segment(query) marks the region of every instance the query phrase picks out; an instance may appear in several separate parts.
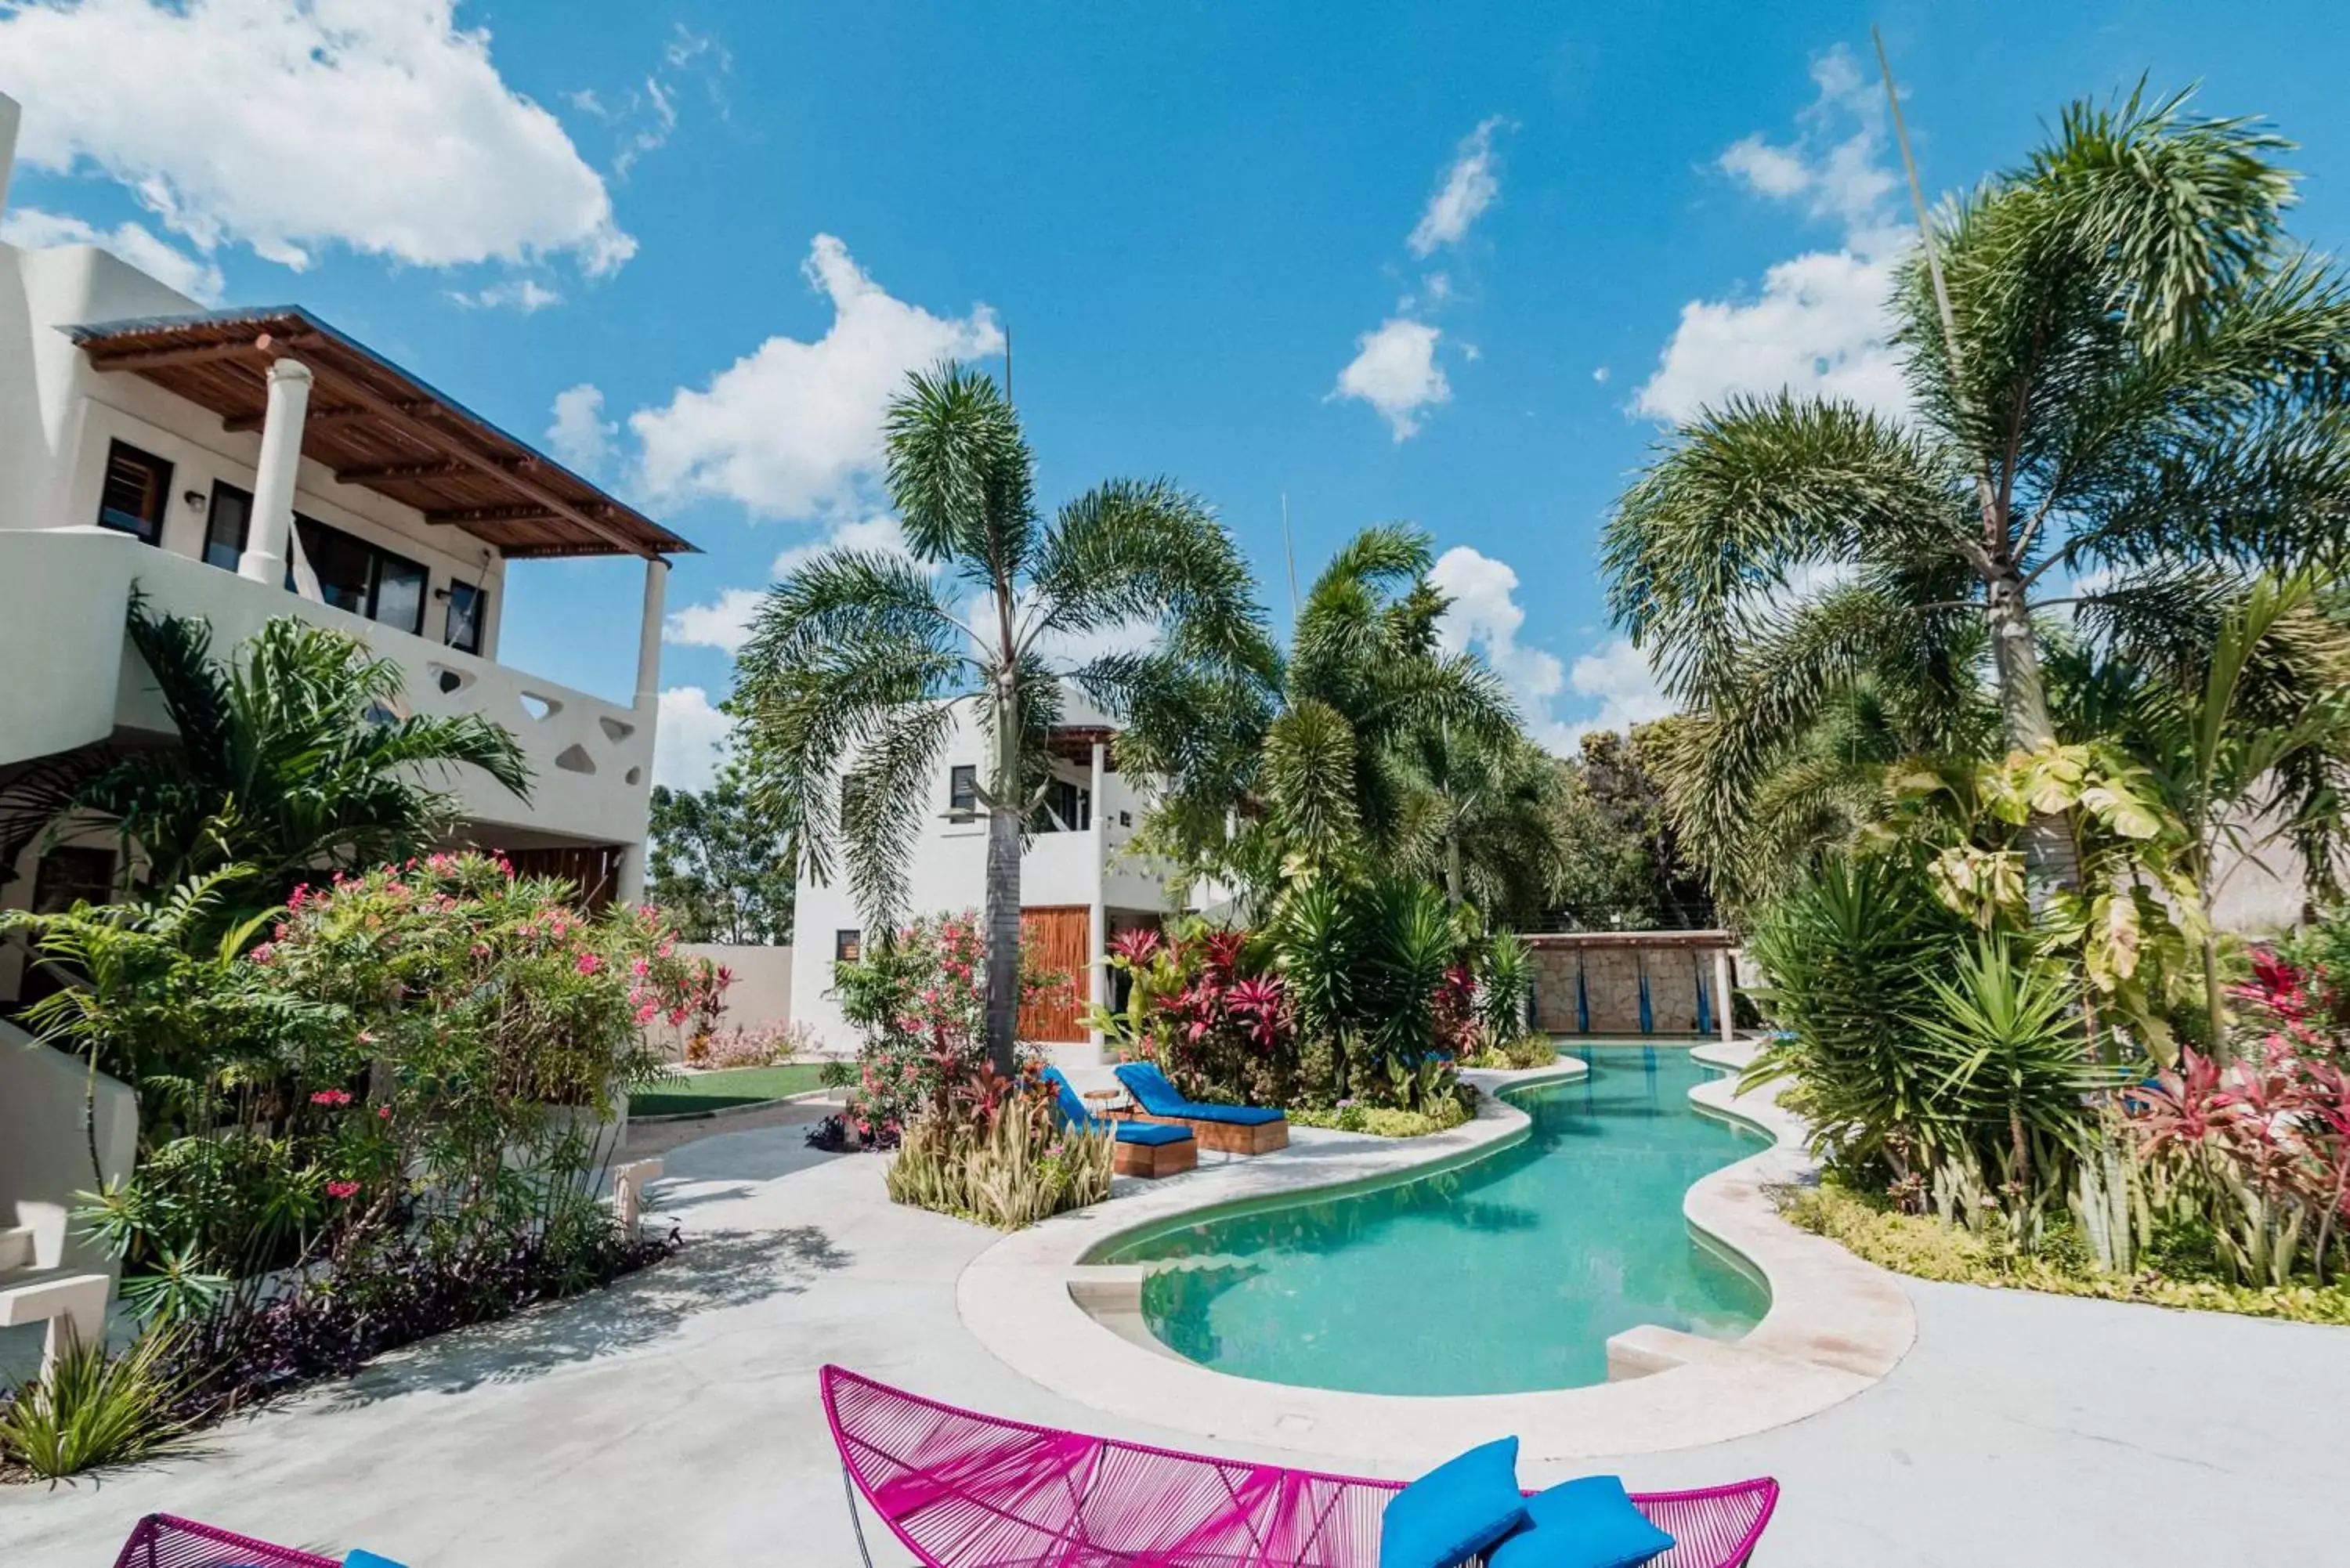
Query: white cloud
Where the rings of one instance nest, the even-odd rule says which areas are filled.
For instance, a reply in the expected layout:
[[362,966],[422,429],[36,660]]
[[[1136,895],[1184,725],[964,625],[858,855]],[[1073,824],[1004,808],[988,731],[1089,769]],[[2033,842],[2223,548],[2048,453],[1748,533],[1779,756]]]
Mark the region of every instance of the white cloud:
[[[1452,600],[1438,628],[1439,642],[1450,651],[1479,651],[1517,702],[1533,739],[1557,754],[1573,754],[1583,733],[1596,730],[1618,730],[1665,716],[1674,706],[1660,691],[1644,657],[1624,638],[1612,639],[1568,666],[1550,652],[1520,641],[1526,614],[1515,597],[1521,581],[1512,566],[1464,545],[1448,549],[1430,570],[1430,582]],[[1597,708],[1574,719],[1560,713],[1560,705],[1570,695]]]
[[1451,652],[1479,651],[1513,695],[1536,740],[1556,751],[1563,748],[1568,731],[1551,711],[1565,682],[1565,670],[1556,656],[1517,640],[1526,615],[1514,597],[1520,581],[1510,566],[1464,545],[1444,551],[1430,572],[1430,582],[1451,600],[1437,629],[1440,644]]
[[641,81],[608,104],[603,96],[588,89],[566,95],[573,108],[612,127],[618,142],[611,167],[614,175],[624,181],[639,160],[667,144],[679,124],[678,98],[686,77],[699,74],[723,114],[726,104],[718,82],[732,69],[732,55],[713,36],[696,34],[679,22],[663,49],[660,65]]
[[1399,442],[1418,432],[1423,410],[1451,400],[1451,388],[1442,369],[1435,361],[1435,348],[1442,334],[1434,327],[1405,317],[1394,317],[1357,339],[1358,354],[1342,370],[1331,396],[1358,399],[1369,403],[1388,421],[1395,440]]
[[675,645],[710,647],[735,655],[749,639],[749,624],[765,596],[763,588],[733,587],[722,590],[717,599],[704,604],[688,606],[669,613],[664,623],[663,640]]
[[698,389],[680,389],[665,407],[639,410],[628,421],[642,446],[642,478],[651,493],[672,498],[722,496],[774,516],[804,516],[852,504],[881,464],[884,410],[910,371],[945,358],[972,358],[1001,348],[1003,338],[992,311],[983,304],[962,317],[944,318],[894,298],[858,268],[840,239],[818,234],[801,270],[833,306],[834,320],[823,337],[812,342],[774,336]]
[[139,223],[125,222],[110,231],[101,231],[79,218],[22,207],[0,216],[0,241],[28,250],[67,245],[88,244],[102,248],[179,292],[206,306],[219,304],[225,288],[220,267],[191,255],[160,238]]
[[1841,223],[1846,236],[1839,249],[1807,252],[1768,268],[1759,295],[1686,303],[1654,374],[1636,391],[1632,408],[1641,414],[1678,423],[1738,395],[1792,391],[1846,400],[1876,411],[1899,416],[1908,405],[1898,361],[1890,348],[1889,292],[1908,235],[1893,223],[1887,204],[1896,179],[1887,164],[1883,106],[1849,53],[1839,47],[1814,59],[1811,73],[1818,93],[1799,115],[1795,140],[1783,145],[1756,131],[1722,151],[1716,166],[1767,201],[1801,201],[1811,216]]
[[525,276],[471,292],[451,290],[448,297],[461,306],[470,308],[513,308],[524,314],[533,314],[540,309],[562,303],[563,294]]
[[[764,588],[738,587],[723,589],[715,600],[674,610],[665,618],[663,640],[676,645],[711,647],[734,655],[747,640],[749,624],[764,597]],[[902,526],[895,516],[884,515],[840,524],[821,538],[792,546],[780,553],[770,567],[772,579],[781,580],[823,555],[844,547],[901,556],[909,555]]]
[[1605,385],[1610,379],[1610,370],[1608,367],[1603,365],[1594,369],[1592,372],[1592,379],[1596,383]]
[[1576,659],[1568,671],[1568,681],[1576,695],[1598,702],[1598,711],[1569,727],[1577,740],[1582,732],[1596,730],[1618,731],[1665,717],[1676,710],[1672,701],[1663,693],[1645,656],[1626,638],[1617,637]]
[[1406,242],[1414,255],[1425,258],[1440,246],[1459,243],[1499,193],[1492,137],[1503,121],[1498,115],[1485,119],[1461,143],[1457,153]]
[[619,425],[602,419],[603,392],[592,383],[581,383],[557,394],[553,405],[553,421],[546,434],[546,440],[558,460],[583,474],[594,474],[605,462]]
[[1771,393],[1782,388],[1848,400],[1866,408],[1898,415],[1908,403],[1899,365],[1887,340],[1891,327],[1885,303],[1893,280],[1895,259],[1842,251],[1808,253],[1770,267],[1760,296],[1743,301],[1690,301],[1653,376],[1637,390],[1633,407],[1641,413],[1679,423],[1739,393]]
[[699,792],[710,788],[723,762],[733,721],[714,706],[702,687],[688,686],[665,689],[660,693],[655,734],[654,783],[674,788]]
[[508,88],[492,61],[488,31],[457,27],[451,0],[29,0],[0,9],[0,87],[26,106],[19,154],[32,166],[57,171],[93,170],[128,185],[163,223],[206,251],[241,241],[267,260],[299,268],[333,244],[425,266],[530,260],[568,252],[592,275],[610,271],[632,254],[636,242],[617,224],[607,188],[550,112]]

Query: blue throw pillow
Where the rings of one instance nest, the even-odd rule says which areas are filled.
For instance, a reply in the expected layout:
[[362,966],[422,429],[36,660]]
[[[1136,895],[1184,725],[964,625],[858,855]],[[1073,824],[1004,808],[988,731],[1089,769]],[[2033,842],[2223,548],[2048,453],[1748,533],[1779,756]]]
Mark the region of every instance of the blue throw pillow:
[[1514,1478],[1519,1438],[1513,1436],[1470,1449],[1414,1481],[1388,1501],[1382,1516],[1379,1568],[1450,1568],[1473,1556],[1519,1525],[1526,1518],[1525,1503]]
[[401,1568],[400,1564],[362,1549],[354,1549],[344,1560],[343,1568]]
[[1547,1490],[1526,1501],[1527,1525],[1502,1542],[1491,1554],[1488,1568],[1634,1568],[1673,1548],[1675,1539],[1653,1524],[1629,1499],[1617,1476],[1594,1476],[1572,1480]]

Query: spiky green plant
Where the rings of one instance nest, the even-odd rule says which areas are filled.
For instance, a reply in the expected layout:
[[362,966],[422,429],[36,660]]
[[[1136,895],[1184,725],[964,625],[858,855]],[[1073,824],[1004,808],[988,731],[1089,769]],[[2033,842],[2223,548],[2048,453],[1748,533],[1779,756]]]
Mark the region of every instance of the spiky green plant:
[[22,1386],[0,1412],[0,1453],[52,1480],[170,1450],[183,1441],[186,1427],[171,1413],[179,1386],[170,1369],[185,1338],[184,1330],[150,1331],[120,1355],[110,1354],[102,1341],[68,1347],[47,1373]]

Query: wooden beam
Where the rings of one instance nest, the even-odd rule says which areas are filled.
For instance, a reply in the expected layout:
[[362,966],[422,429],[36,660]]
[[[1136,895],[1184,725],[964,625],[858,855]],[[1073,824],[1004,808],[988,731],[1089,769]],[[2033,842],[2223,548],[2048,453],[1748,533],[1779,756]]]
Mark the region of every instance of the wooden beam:
[[[355,405],[309,409],[306,417],[306,425],[347,421],[370,416],[371,410]],[[228,416],[222,420],[224,431],[248,433],[262,431],[265,422],[265,411]],[[420,400],[409,400],[400,405],[409,411],[416,413],[430,405]]]
[[304,333],[278,338],[265,334],[255,339],[232,339],[211,344],[139,349],[110,350],[84,347],[94,367],[101,370],[144,372],[174,366],[241,357],[258,352],[270,356],[291,351],[317,341],[317,334]]
[[[460,525],[471,524],[559,521],[557,514],[536,504],[513,505],[493,505],[428,509],[422,512],[423,521],[435,525]],[[598,505],[582,509],[600,512],[604,509]]]
[[[572,522],[619,550],[648,559],[660,559],[658,549],[630,539],[624,532],[504,465],[513,460],[494,457],[474,448],[453,431],[444,431],[402,410],[394,400],[383,398],[336,369],[312,362],[311,368],[320,379],[331,380],[339,397],[370,409],[423,446],[465,466],[498,479],[511,490],[540,504],[557,516]],[[255,346],[271,358],[288,351],[265,336]]]
[[[480,465],[460,461],[435,460],[371,464],[337,470],[336,478],[338,483],[359,484],[383,481],[428,479],[458,476],[476,472]],[[520,472],[535,466],[534,459],[484,459],[502,472]]]

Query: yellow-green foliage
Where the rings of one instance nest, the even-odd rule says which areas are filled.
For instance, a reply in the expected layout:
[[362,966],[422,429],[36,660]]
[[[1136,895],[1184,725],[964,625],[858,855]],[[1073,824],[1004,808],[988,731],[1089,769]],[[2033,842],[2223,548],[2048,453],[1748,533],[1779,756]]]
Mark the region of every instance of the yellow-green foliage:
[[1109,1135],[1058,1127],[1016,1101],[996,1116],[972,1118],[925,1111],[908,1127],[886,1181],[891,1200],[957,1215],[1005,1230],[1018,1230],[1051,1215],[1107,1199],[1112,1172],[1113,1144]]
[[1482,1069],[1523,1071],[1555,1065],[1558,1055],[1557,1045],[1549,1036],[1538,1033],[1528,1033],[1503,1043],[1491,1044],[1463,1062],[1464,1065]]
[[49,1377],[26,1383],[0,1411],[0,1458],[21,1462],[44,1478],[56,1479],[100,1465],[118,1463],[171,1449],[182,1438],[186,1427],[170,1409],[179,1389],[168,1369],[182,1336],[177,1332],[152,1332],[120,1355],[109,1355],[102,1343],[70,1349],[59,1357]]
[[2350,1285],[2258,1287],[2173,1278],[2151,1270],[2110,1276],[2054,1256],[2010,1258],[1998,1255],[1984,1239],[1932,1217],[1899,1213],[1839,1185],[1828,1183],[1816,1188],[1784,1190],[1779,1199],[1781,1215],[1799,1228],[1836,1241],[1867,1261],[1900,1273],[1933,1280],[2323,1324],[2350,1324]]
[[1290,1108],[1286,1113],[1287,1120],[1295,1125],[1363,1133],[1391,1138],[1415,1137],[1449,1130],[1469,1120],[1473,1112],[1464,1095],[1436,1101],[1430,1112],[1349,1105],[1335,1109]]

